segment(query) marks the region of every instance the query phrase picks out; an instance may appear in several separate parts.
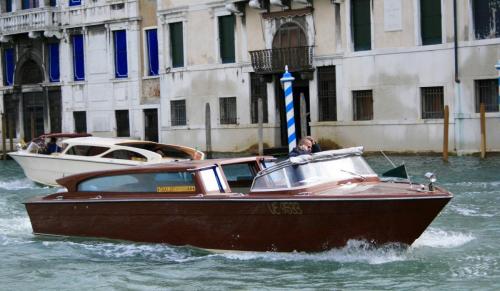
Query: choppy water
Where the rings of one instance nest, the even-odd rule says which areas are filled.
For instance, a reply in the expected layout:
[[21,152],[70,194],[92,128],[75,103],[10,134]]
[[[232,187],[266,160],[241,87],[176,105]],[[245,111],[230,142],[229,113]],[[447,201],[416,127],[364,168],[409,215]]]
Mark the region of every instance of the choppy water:
[[[374,248],[360,241],[351,241],[347,247],[314,254],[300,253],[226,253],[218,254],[187,247],[175,247],[158,244],[141,244],[119,241],[60,238],[33,235],[30,223],[22,202],[32,196],[53,192],[54,188],[42,187],[29,181],[14,161],[0,161],[0,290],[91,290],[96,289],[119,290],[196,289],[218,290],[223,289],[399,289],[500,290],[500,157],[491,157],[484,162],[475,157],[451,157],[448,164],[443,163],[439,157],[393,157],[396,162],[405,161],[416,181],[423,182],[420,178],[427,171],[434,171],[438,176],[438,183],[454,193],[455,197],[421,237],[408,249],[391,246]],[[384,158],[372,156],[366,158],[376,171],[381,172],[389,167]]]

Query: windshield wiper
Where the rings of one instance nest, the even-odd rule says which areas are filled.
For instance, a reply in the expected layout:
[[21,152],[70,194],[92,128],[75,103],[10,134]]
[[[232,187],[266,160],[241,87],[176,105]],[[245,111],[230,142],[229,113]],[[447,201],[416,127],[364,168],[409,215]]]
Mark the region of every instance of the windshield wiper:
[[366,177],[360,174],[346,170],[342,169],[340,171],[348,173],[352,175],[360,177],[364,182],[366,179]]

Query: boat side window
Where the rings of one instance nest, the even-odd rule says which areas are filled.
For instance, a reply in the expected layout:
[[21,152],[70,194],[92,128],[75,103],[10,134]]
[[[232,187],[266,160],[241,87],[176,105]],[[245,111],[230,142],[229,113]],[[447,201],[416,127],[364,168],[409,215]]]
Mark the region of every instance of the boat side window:
[[206,192],[208,193],[212,192],[213,193],[221,193],[227,192],[228,187],[225,181],[222,177],[219,167],[215,167],[213,168],[206,169],[198,171],[205,187]]
[[126,160],[143,161],[147,161],[147,158],[141,154],[132,151],[119,149],[121,150],[116,150],[109,153],[103,156],[105,158],[119,159]]
[[275,165],[277,163],[274,161],[268,160],[264,160],[263,159],[262,164],[264,168],[269,168]]
[[172,146],[165,145],[161,144],[151,143],[120,143],[119,145],[132,147],[136,148],[143,149],[158,153],[164,157],[174,158],[179,159],[191,159],[191,155],[190,154],[183,151]]
[[254,178],[256,174],[256,170],[253,166],[254,162],[250,163],[243,163],[222,165],[223,172],[232,191],[235,192],[247,193],[249,190]]
[[129,174],[92,178],[81,182],[78,186],[78,191],[83,192],[134,192],[157,193],[195,193],[195,186],[192,174],[187,172],[162,172],[160,173],[145,173]]
[[101,154],[110,149],[107,147],[94,146],[80,145],[76,145],[71,147],[64,153],[68,155],[87,156],[95,156]]
[[252,180],[256,174],[254,169],[250,163],[241,163],[237,164],[232,164],[222,165],[222,168],[225,175],[230,186],[232,182],[246,182],[251,184]]

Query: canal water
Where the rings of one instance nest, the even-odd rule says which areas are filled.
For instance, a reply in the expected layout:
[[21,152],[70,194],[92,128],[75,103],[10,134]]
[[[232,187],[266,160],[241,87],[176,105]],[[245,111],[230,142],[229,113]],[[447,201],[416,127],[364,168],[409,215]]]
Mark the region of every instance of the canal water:
[[[451,157],[449,163],[443,163],[439,157],[415,156],[391,157],[398,164],[404,161],[415,182],[425,182],[421,177],[428,171],[436,172],[439,184],[452,191],[455,197],[418,240],[409,248],[390,246],[374,248],[361,241],[351,241],[346,247],[319,253],[214,253],[187,247],[176,247],[160,244],[143,244],[119,241],[73,238],[61,238],[33,235],[30,223],[22,202],[32,196],[50,193],[55,189],[35,184],[28,180],[14,161],[0,161],[0,290],[92,290],[96,289],[117,290],[199,289],[210,290],[233,289],[370,289],[397,289],[500,290],[500,156],[493,156],[482,162],[476,157]],[[382,156],[368,156],[367,160],[377,172],[381,173],[391,166]]]

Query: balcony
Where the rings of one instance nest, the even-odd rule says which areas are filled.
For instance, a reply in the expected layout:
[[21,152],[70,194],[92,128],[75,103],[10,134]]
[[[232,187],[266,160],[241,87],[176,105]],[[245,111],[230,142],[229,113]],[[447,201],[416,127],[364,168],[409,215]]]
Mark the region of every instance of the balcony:
[[126,21],[140,18],[139,17],[139,1],[133,0],[125,0],[121,1],[101,1],[93,3],[89,1],[86,5],[65,7],[65,8],[62,12],[62,24],[66,27],[77,27],[83,25],[97,25],[117,21]]
[[313,46],[303,46],[301,47],[296,47],[250,51],[251,61],[255,72],[261,74],[267,74],[282,73],[284,70],[286,64],[290,72],[300,72],[313,71],[312,61],[313,53]]
[[45,31],[58,30],[60,27],[60,15],[59,8],[53,7],[42,7],[44,8],[39,8],[24,10],[8,13],[0,14],[0,29],[2,36],[22,33],[27,33],[33,31]]

